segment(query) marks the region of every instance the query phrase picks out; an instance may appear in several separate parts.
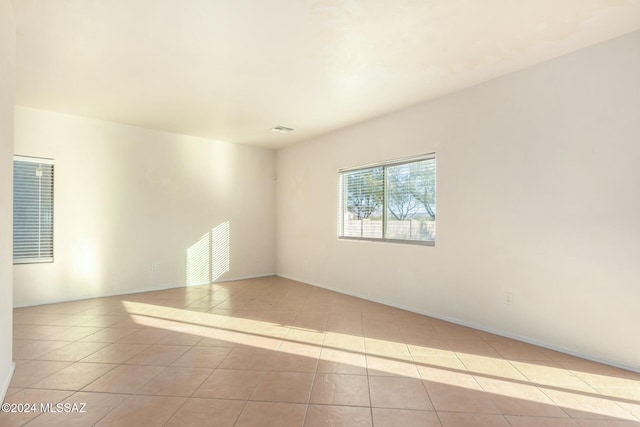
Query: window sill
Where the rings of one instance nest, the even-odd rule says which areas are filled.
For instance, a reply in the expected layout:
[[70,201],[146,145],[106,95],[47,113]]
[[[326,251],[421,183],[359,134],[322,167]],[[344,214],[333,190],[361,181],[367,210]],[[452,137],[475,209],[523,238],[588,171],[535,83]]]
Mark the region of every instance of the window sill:
[[435,241],[430,241],[408,240],[397,239],[375,238],[358,237],[344,236],[339,236],[338,239],[341,240],[364,241],[403,244],[422,246],[431,246],[435,247]]

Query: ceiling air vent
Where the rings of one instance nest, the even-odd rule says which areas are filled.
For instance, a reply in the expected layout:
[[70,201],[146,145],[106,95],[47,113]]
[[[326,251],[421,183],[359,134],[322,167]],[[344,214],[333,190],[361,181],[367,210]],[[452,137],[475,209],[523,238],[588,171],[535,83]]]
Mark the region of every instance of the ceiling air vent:
[[276,127],[272,128],[272,131],[277,132],[284,133],[288,133],[294,130],[293,128],[290,128],[282,126],[274,126]]

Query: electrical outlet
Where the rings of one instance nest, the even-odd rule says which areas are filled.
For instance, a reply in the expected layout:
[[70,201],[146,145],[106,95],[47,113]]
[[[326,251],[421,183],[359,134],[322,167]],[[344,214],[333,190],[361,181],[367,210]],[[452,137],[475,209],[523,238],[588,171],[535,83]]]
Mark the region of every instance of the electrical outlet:
[[512,305],[514,302],[514,296],[512,292],[504,292],[504,303],[507,305]]
[[158,266],[157,263],[151,263],[150,266],[150,270],[152,271],[156,271],[158,270]]

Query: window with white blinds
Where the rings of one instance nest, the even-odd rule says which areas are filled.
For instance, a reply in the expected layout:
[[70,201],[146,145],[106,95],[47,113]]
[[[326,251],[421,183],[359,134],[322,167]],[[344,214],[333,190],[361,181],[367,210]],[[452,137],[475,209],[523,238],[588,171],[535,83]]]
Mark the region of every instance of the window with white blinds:
[[436,218],[436,160],[434,154],[356,168],[339,170],[339,238],[391,241],[431,245],[435,244]]
[[13,256],[14,264],[25,263],[53,262],[53,207],[54,185],[54,167],[53,160],[32,157],[14,156],[14,185]]

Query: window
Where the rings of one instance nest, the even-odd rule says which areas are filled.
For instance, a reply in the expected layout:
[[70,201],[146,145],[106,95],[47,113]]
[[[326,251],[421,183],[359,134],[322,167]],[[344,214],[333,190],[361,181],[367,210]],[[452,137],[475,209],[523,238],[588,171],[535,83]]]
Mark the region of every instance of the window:
[[53,195],[54,167],[53,160],[19,156],[14,156],[14,189],[13,256],[14,264],[24,263],[53,262]]
[[434,154],[414,158],[339,171],[339,238],[374,240],[415,243],[435,245],[436,191],[436,162]]

